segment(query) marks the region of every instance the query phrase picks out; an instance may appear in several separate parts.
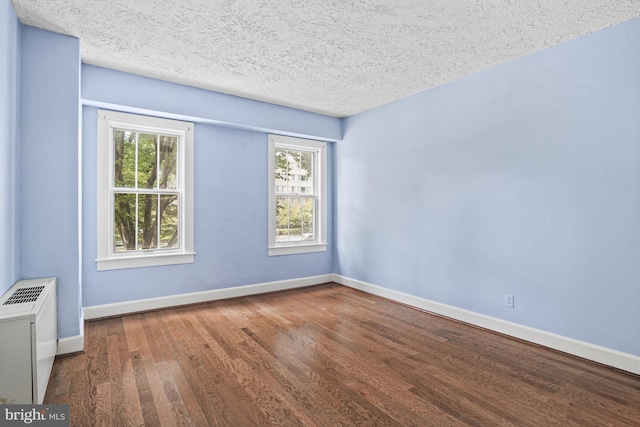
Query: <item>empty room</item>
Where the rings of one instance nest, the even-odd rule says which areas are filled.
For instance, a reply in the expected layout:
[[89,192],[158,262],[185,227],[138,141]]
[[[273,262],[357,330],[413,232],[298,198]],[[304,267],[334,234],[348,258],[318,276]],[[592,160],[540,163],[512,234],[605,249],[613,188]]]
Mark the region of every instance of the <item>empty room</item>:
[[463,426],[640,426],[640,2],[624,0],[463,1],[125,0],[0,0],[0,425],[144,426]]

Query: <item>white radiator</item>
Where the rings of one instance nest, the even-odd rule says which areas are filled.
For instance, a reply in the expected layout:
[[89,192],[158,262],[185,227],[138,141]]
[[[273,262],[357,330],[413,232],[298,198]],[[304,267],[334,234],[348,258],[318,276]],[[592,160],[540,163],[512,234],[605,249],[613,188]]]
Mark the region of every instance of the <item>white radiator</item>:
[[57,321],[56,278],[42,278],[44,279],[23,280],[16,282],[0,299],[0,404],[42,404],[46,390],[57,348]]

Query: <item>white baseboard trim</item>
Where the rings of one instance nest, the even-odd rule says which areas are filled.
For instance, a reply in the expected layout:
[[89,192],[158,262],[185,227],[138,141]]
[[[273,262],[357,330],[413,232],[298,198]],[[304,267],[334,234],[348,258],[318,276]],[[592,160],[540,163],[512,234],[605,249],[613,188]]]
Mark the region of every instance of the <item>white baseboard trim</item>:
[[80,352],[84,351],[84,339],[83,335],[77,335],[79,336],[74,336],[58,339],[58,345],[56,355],[61,355]]
[[611,349],[544,331],[448,305],[388,289],[357,280],[334,274],[333,281],[346,286],[444,316],[527,341],[626,371],[640,375],[640,357]]
[[278,281],[220,289],[139,300],[84,307],[84,319],[89,320],[164,308],[212,301],[292,289],[320,284],[333,281],[334,274],[323,275],[304,278]]

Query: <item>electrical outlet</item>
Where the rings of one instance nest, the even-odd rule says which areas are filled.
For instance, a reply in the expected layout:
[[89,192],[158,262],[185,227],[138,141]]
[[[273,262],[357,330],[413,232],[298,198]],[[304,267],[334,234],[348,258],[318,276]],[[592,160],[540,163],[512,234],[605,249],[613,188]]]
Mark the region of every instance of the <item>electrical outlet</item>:
[[505,306],[509,308],[514,308],[514,296],[512,295],[506,294],[505,297]]

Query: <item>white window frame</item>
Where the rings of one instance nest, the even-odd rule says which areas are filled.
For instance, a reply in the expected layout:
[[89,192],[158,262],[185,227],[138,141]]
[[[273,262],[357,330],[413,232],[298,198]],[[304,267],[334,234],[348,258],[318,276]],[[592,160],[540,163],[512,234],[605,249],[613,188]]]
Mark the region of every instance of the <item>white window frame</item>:
[[[97,186],[97,271],[190,263],[194,262],[193,185],[193,166],[194,124],[175,120],[104,110],[98,110]],[[113,132],[115,128],[120,129],[128,129],[143,132],[178,136],[178,155],[177,176],[180,205],[179,210],[179,249],[164,249],[124,252],[113,252],[114,204],[114,143]]]
[[[268,137],[268,256],[274,256],[295,254],[327,251],[327,143],[318,141],[271,134]],[[276,206],[275,171],[275,155],[276,147],[314,152],[313,178],[314,192],[316,204],[314,208],[315,215],[314,222],[316,239],[312,241],[288,242],[276,242]]]

